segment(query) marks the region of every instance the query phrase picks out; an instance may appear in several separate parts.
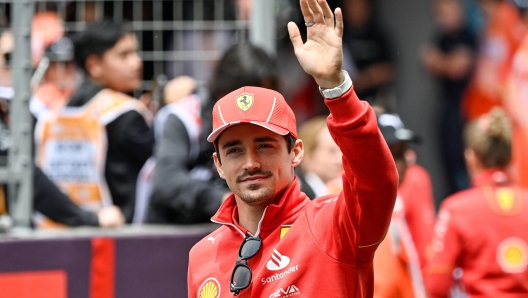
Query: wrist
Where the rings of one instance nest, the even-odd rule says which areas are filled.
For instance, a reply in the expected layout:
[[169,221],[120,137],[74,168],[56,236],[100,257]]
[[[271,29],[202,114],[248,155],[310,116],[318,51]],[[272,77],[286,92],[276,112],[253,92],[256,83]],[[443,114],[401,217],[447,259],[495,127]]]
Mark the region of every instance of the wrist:
[[342,70],[332,76],[324,78],[320,77],[314,77],[314,78],[319,86],[323,89],[331,89],[336,87],[340,85],[345,81],[346,76],[345,73],[347,72]]
[[352,81],[349,75],[344,69],[341,73],[344,78],[339,85],[336,86],[332,88],[323,88],[321,85],[319,88],[320,92],[323,96],[323,97],[327,99],[331,99],[336,98],[341,96],[345,93],[352,88]]

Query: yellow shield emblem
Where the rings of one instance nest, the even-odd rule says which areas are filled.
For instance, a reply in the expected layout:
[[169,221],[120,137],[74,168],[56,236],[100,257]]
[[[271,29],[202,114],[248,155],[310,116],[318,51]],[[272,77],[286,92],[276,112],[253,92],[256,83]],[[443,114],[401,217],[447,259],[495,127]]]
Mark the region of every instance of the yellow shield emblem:
[[505,211],[510,211],[513,207],[515,200],[515,195],[512,189],[508,188],[500,188],[497,192],[497,202],[500,208]]
[[250,109],[253,104],[253,95],[249,94],[243,94],[239,96],[236,99],[237,106],[243,111],[245,112]]

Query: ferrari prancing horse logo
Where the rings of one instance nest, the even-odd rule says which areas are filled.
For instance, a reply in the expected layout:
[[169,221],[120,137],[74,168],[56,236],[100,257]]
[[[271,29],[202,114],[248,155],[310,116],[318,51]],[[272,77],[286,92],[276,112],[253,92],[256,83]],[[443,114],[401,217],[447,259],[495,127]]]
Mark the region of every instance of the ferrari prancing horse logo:
[[237,106],[243,111],[245,112],[250,109],[253,104],[253,95],[249,94],[246,93],[239,96],[236,99]]

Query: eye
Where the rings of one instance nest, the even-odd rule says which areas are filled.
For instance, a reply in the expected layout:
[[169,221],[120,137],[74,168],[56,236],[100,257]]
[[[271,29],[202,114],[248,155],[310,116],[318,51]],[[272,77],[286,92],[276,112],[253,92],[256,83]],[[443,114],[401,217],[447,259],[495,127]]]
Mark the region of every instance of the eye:
[[257,149],[265,149],[272,148],[274,147],[270,144],[261,144],[257,146]]
[[232,148],[227,150],[226,155],[228,155],[238,153],[242,151],[238,148]]

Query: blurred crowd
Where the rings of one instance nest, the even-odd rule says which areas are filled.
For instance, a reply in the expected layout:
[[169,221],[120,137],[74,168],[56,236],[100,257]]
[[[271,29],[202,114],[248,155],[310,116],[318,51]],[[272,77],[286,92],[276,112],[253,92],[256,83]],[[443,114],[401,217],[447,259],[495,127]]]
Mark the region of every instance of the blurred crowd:
[[[61,19],[51,10],[36,14],[33,21],[32,40],[33,75],[30,109],[35,121],[34,225],[39,228],[86,225],[116,228],[125,224],[191,224],[208,222],[230,192],[216,171],[212,158],[215,149],[206,139],[212,128],[212,107],[219,98],[243,86],[258,86],[281,91],[296,113],[300,137],[304,142],[304,159],[296,171],[302,189],[311,199],[341,191],[342,160],[339,148],[334,142],[326,125],[327,112],[316,84],[298,65],[287,37],[279,39],[276,57],[249,43],[238,43],[229,47],[215,65],[205,85],[189,74],[168,72],[169,80],[160,82],[136,99],[131,96],[140,88],[144,73],[142,60],[138,52],[141,45],[128,24],[110,20],[94,21],[84,30],[75,34],[66,33]],[[472,1],[474,11],[467,10],[467,0],[431,0],[436,29],[428,43],[422,46],[420,59],[425,70],[439,82],[442,107],[438,123],[438,136],[451,194],[436,213],[433,195],[433,184],[427,170],[418,164],[414,148],[424,140],[403,125],[398,113],[394,84],[397,80],[392,42],[376,16],[373,1],[367,0],[327,1],[343,8],[345,24],[345,69],[350,73],[358,96],[371,104],[378,116],[378,125],[392,153],[400,176],[399,193],[390,228],[375,257],[375,297],[464,297],[468,294],[490,297],[528,297],[528,152],[528,85],[528,13],[519,1],[484,0]],[[13,38],[8,29],[0,37],[0,150],[5,156],[9,147],[3,136],[9,125],[9,102],[13,96],[10,54],[13,50]],[[0,189],[0,215],[7,212],[5,189]],[[247,1],[240,1],[242,15],[249,16]]]

